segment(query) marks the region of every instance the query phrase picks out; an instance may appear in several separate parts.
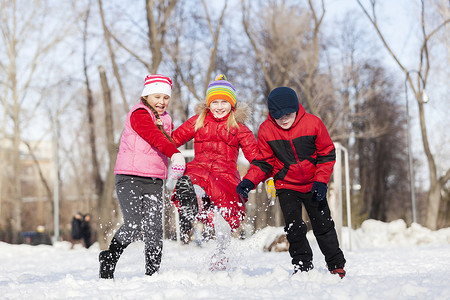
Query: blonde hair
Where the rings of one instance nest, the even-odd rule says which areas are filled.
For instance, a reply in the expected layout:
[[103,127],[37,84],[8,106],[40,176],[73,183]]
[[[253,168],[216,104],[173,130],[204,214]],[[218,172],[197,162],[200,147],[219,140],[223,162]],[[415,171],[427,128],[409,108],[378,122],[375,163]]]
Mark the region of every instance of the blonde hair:
[[[196,131],[201,128],[204,127],[204,121],[208,112],[209,108],[205,108],[199,115],[199,116],[196,121],[194,129]],[[229,114],[227,121],[227,128],[229,131],[230,127],[239,128],[239,126],[235,118],[235,111],[232,109]]]
[[174,143],[174,142],[170,135],[165,131],[163,127],[162,122],[158,113],[147,101],[145,97],[148,97],[146,96],[142,96],[141,99],[142,103],[152,111],[155,116],[155,117],[157,120],[156,124],[155,124],[160,131],[168,138],[170,142]]

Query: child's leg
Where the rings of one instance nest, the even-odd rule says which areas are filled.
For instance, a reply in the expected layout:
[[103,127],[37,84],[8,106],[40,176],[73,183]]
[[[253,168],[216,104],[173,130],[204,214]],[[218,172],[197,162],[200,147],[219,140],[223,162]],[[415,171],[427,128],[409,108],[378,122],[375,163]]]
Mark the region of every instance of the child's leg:
[[123,243],[130,243],[138,239],[141,232],[141,225],[144,214],[142,209],[143,207],[142,203],[143,189],[146,183],[144,182],[142,177],[126,175],[116,175],[116,191],[120,208],[122,213],[124,222],[114,236]]
[[306,237],[307,227],[302,218],[302,204],[301,193],[290,190],[279,190],[278,194],[280,206],[285,220],[285,228],[286,236],[289,242],[289,252],[292,258],[292,262],[295,271],[310,271],[313,267],[312,261],[313,255],[309,243]]
[[345,264],[345,259],[343,253],[339,247],[339,244],[335,227],[326,198],[321,201],[312,200],[312,193],[306,193],[305,196],[304,204],[311,222],[312,228],[320,249],[324,256],[329,270],[331,271],[339,268],[343,268]]
[[215,232],[217,244],[216,249],[216,253],[221,254],[225,254],[226,249],[228,248],[231,242],[231,228],[227,221],[226,221],[220,213],[216,210],[214,213],[214,222]]
[[216,248],[213,255],[211,259],[210,269],[211,271],[220,270],[225,270],[228,262],[228,258],[226,254],[226,250],[227,250],[231,242],[231,228],[227,221],[223,217],[218,210],[214,210],[214,225],[216,240]]
[[198,204],[196,194],[191,180],[188,175],[183,175],[177,182],[175,188],[175,193],[176,197],[180,202],[180,213],[184,215],[184,217],[190,221],[194,221],[196,216],[198,212]]
[[163,245],[163,226],[162,219],[163,209],[162,186],[162,181],[156,180],[158,181],[153,181],[146,185],[143,191],[144,193],[142,200],[144,216],[142,220],[142,228],[144,239],[145,247],[144,251],[145,255],[145,261],[146,275],[151,275],[159,270],[161,262]]
[[124,222],[112,239],[108,249],[100,252],[99,256],[100,268],[99,274],[100,278],[111,279],[113,278],[116,265],[125,248],[133,241],[137,239],[141,231],[142,211],[142,203],[141,199],[144,183],[138,177],[126,175],[116,175],[115,181],[116,187],[116,191],[119,203],[123,216]]

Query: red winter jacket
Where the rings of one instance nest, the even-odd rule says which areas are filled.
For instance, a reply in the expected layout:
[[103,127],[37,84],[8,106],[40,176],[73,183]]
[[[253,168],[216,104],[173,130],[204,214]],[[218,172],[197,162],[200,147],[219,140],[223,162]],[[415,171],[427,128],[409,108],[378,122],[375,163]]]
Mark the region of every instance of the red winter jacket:
[[[246,119],[246,113],[238,112],[238,107],[235,115],[238,122],[239,128],[231,127],[227,129],[227,116],[218,120],[208,111],[204,122],[204,126],[196,131],[194,129],[196,120],[200,116],[196,115],[189,119],[173,132],[173,139],[177,146],[181,146],[190,140],[194,138],[194,148],[195,156],[193,161],[187,163],[185,175],[189,176],[193,183],[198,185],[203,188],[213,204],[219,208],[222,215],[228,222],[232,229],[237,229],[245,215],[245,207],[236,191],[237,185],[241,180],[237,167],[237,161],[239,152],[239,148],[241,148],[246,159],[250,162],[256,157],[258,151],[255,137],[248,127],[241,122],[242,119]],[[172,196],[172,200],[177,202],[176,196]]]
[[305,193],[310,191],[314,181],[322,182],[328,185],[336,158],[334,145],[323,122],[317,117],[306,112],[302,105],[299,105],[299,110],[295,120],[291,128],[287,130],[283,129],[277,125],[274,119],[269,115],[268,119],[261,124],[258,133],[258,145],[260,153],[252,163],[245,177],[251,181],[256,185],[265,179],[272,176],[275,181],[275,185],[276,189],[289,189]]

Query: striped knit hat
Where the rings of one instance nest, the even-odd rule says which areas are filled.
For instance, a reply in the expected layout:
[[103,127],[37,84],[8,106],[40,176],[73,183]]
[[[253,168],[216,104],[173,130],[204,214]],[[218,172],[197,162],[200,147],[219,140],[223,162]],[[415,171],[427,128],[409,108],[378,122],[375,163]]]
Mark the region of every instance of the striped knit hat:
[[145,96],[152,94],[159,93],[171,96],[172,85],[172,81],[169,77],[158,74],[154,74],[156,75],[147,75],[145,79],[145,82],[143,91],[141,95],[142,97]]
[[215,77],[215,81],[211,82],[208,86],[206,93],[206,100],[208,108],[210,103],[215,100],[220,99],[225,100],[229,102],[233,109],[236,105],[236,91],[232,84],[228,82],[226,76],[222,74],[220,74]]

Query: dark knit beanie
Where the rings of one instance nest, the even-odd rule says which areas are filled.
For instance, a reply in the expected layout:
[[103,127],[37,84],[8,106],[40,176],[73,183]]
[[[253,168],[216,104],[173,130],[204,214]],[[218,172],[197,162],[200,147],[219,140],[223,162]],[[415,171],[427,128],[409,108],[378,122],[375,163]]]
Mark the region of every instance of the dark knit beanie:
[[287,114],[295,112],[298,112],[299,108],[299,103],[298,98],[296,92],[292,89],[288,87],[277,87],[271,91],[268,97],[268,107],[270,115],[274,118],[278,119]]

